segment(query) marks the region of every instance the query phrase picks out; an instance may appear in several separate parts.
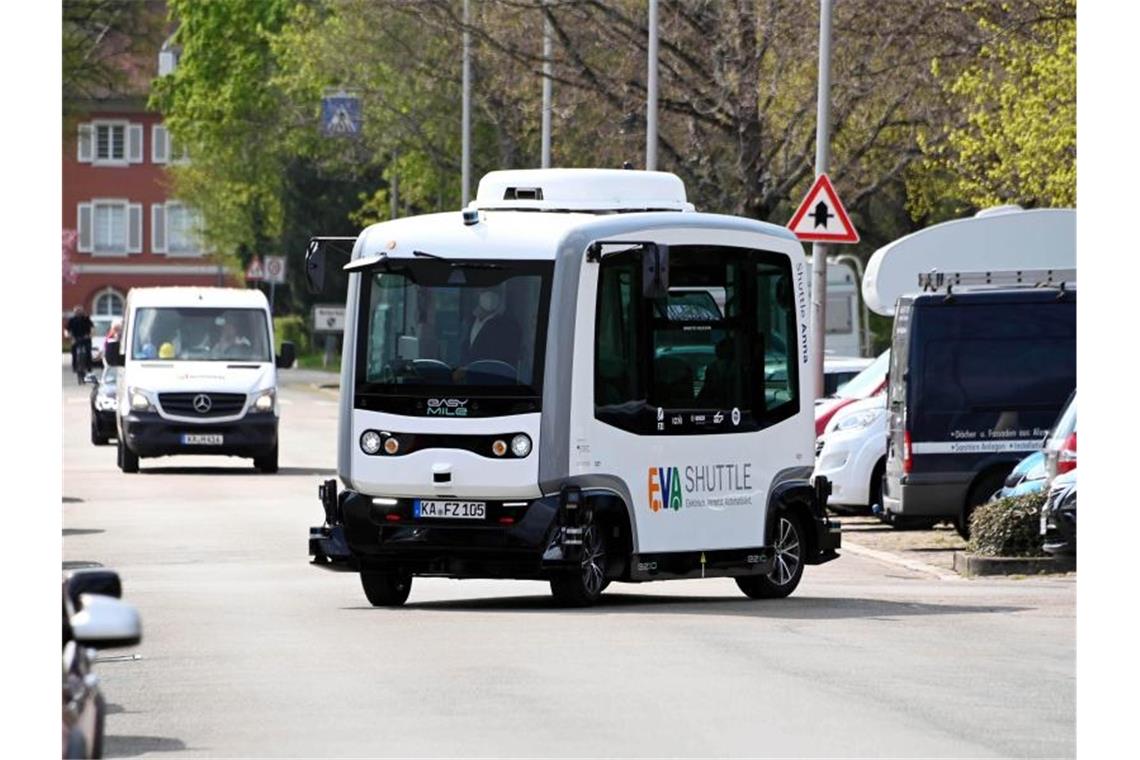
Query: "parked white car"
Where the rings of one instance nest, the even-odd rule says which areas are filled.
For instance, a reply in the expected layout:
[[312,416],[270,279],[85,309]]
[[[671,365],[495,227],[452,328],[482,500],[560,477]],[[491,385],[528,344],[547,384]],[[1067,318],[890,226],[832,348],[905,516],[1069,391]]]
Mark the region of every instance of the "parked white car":
[[822,435],[817,439],[814,477],[824,476],[832,483],[832,492],[827,505],[841,511],[865,511],[881,503],[881,482],[885,464],[887,440],[886,394],[880,394],[850,404],[839,411],[828,423]]

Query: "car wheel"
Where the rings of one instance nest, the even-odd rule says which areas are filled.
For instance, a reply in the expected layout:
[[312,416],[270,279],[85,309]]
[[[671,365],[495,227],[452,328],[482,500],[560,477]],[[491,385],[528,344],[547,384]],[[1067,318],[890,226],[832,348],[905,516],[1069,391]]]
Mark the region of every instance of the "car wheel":
[[272,474],[278,472],[278,448],[276,444],[273,449],[268,453],[262,456],[254,458],[254,465],[261,473]]
[[771,572],[763,576],[744,576],[735,578],[736,583],[742,592],[749,597],[755,599],[783,598],[792,593],[798,585],[802,577],[804,565],[803,561],[805,546],[804,533],[799,520],[788,514],[780,514],[777,520],[774,549],[774,563]]
[[124,442],[118,441],[118,457],[120,469],[125,473],[137,473],[139,470],[139,457],[126,446]]
[[1008,475],[1008,471],[999,471],[989,473],[981,478],[971,489],[960,514],[955,521],[955,527],[962,539],[968,540],[970,536],[970,519],[975,508],[984,503],[999,489],[1003,486],[1005,480]]
[[107,437],[100,435],[98,428],[95,422],[92,420],[90,428],[91,440],[92,444],[98,446],[107,444],[109,439]]
[[868,509],[874,509],[875,505],[882,505],[883,478],[885,473],[885,459],[881,459],[874,467],[871,476],[869,486],[869,498]]
[[395,570],[376,571],[372,570],[362,570],[360,576],[363,589],[368,600],[375,607],[397,607],[403,605],[409,596],[412,583],[412,574],[403,571]]
[[583,528],[581,554],[581,560],[578,568],[559,575],[550,580],[552,594],[557,604],[564,606],[579,607],[589,606],[595,603],[608,584],[606,576],[606,542],[601,525],[591,522]]

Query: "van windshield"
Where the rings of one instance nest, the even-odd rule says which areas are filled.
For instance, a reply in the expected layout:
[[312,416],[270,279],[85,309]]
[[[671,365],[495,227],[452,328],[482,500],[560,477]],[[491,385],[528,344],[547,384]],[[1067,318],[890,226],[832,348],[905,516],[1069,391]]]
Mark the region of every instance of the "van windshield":
[[410,261],[391,261],[362,275],[358,329],[357,368],[358,388],[363,392],[399,394],[416,393],[539,397],[540,393],[552,262],[489,260],[446,260],[433,258]]
[[271,358],[268,328],[264,311],[256,308],[151,307],[137,309],[131,331],[131,358],[136,360],[269,362]]

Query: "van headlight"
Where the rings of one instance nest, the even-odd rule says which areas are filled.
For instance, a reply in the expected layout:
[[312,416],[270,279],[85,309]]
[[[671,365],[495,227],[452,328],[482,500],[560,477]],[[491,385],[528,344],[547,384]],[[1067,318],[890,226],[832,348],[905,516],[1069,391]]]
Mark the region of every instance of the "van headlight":
[[253,412],[267,413],[273,411],[275,406],[275,389],[268,389],[261,392],[257,395],[251,408]]
[[864,411],[846,416],[837,423],[834,429],[837,431],[851,431],[863,429],[872,424],[879,416],[878,411]]
[[154,411],[154,405],[148,392],[138,388],[130,388],[128,391],[129,402],[131,411],[139,412]]

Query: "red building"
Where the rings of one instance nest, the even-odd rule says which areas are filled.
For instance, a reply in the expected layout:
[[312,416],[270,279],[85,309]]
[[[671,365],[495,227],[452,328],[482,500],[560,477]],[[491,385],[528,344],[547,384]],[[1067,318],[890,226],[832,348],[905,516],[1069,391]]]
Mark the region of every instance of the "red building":
[[[76,304],[84,305],[101,334],[121,312],[125,296],[132,287],[180,285],[233,285],[233,280],[197,242],[198,215],[171,195],[167,169],[173,162],[187,160],[172,142],[159,114],[146,110],[147,94],[159,61],[152,58],[148,63],[151,72],[134,72],[129,92],[72,105],[79,118],[64,137],[62,168],[62,215],[65,237],[70,230],[74,233],[74,247],[64,261],[63,304],[64,319]],[[165,49],[160,56],[164,70],[173,67],[172,53]]]

